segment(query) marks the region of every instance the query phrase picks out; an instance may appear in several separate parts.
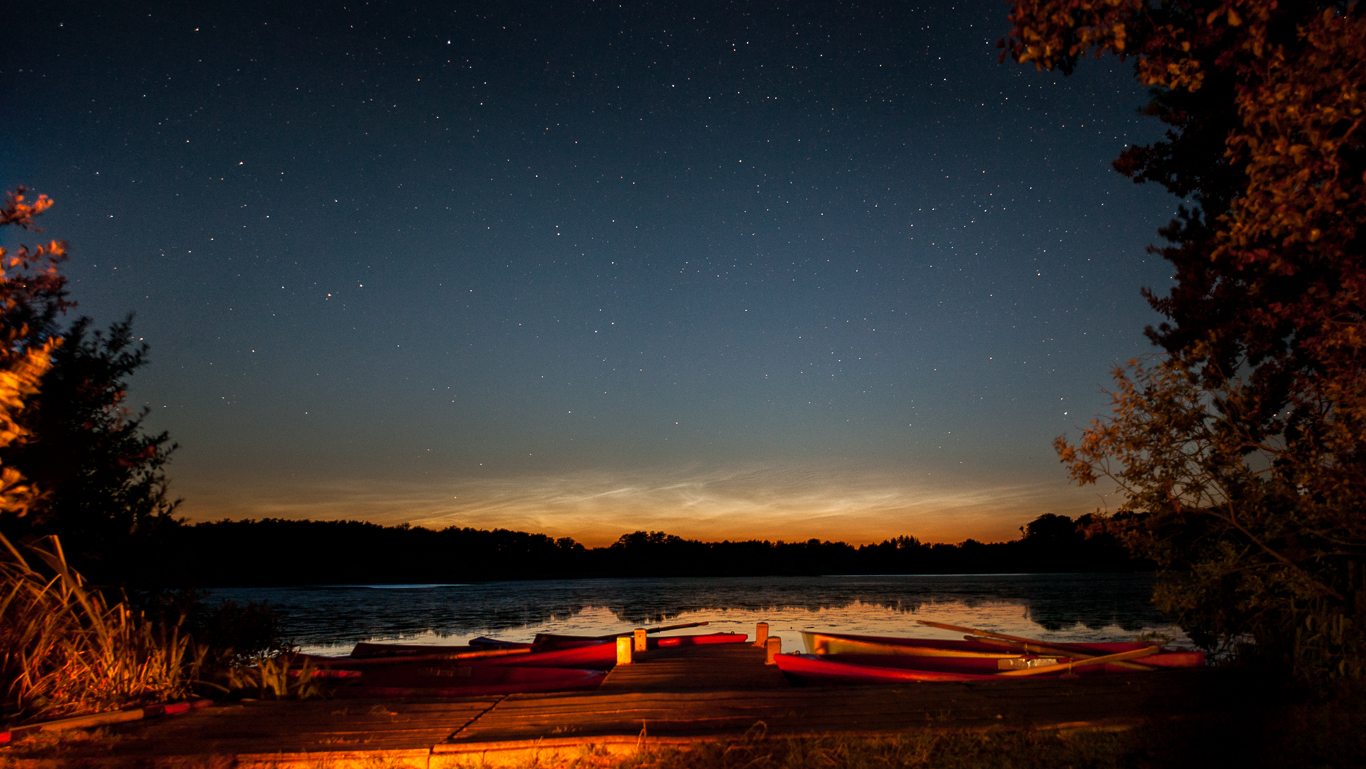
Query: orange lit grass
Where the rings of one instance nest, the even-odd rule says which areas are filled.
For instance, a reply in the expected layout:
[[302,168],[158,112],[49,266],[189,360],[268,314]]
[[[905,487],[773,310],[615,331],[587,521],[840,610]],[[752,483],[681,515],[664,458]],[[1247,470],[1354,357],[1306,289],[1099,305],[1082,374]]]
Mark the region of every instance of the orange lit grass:
[[45,546],[31,548],[53,574],[49,577],[37,572],[8,540],[0,536],[0,651],[0,684],[3,688],[3,715],[10,717],[37,718],[106,711],[138,704],[168,701],[189,694],[189,639],[179,633],[178,626],[159,627],[120,603],[110,604],[98,592],[87,589],[81,576],[70,568],[55,536]]

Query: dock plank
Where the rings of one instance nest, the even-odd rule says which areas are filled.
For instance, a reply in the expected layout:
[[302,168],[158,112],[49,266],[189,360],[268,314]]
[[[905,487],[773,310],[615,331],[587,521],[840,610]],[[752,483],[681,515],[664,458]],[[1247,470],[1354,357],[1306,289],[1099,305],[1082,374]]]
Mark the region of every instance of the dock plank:
[[[825,733],[877,734],[919,729],[1051,728],[1113,723],[1217,710],[1248,696],[1249,680],[1225,672],[1198,670],[1114,674],[1070,679],[1015,679],[1003,681],[816,687],[778,685],[759,648],[736,646],[647,652],[639,664],[618,667],[598,691],[513,695],[452,700],[343,700],[222,704],[174,717],[109,727],[118,740],[90,745],[100,759],[125,757],[139,767],[150,756],[234,756],[238,765],[312,765],[318,761],[381,760],[445,766],[500,756],[512,761],[557,744],[567,751],[586,743],[632,750],[644,739],[682,742],[747,734],[802,735]],[[83,757],[78,746],[70,757]]]
[[786,689],[789,685],[786,678],[776,667],[765,664],[766,652],[749,644],[717,644],[692,647],[663,648],[638,653],[633,664],[615,666],[599,687],[599,691],[669,691]]
[[861,687],[793,688],[782,690],[709,692],[603,692],[561,695],[552,699],[528,694],[510,696],[439,746],[438,750],[457,749],[462,744],[510,742],[571,735],[586,737],[646,735],[699,737],[742,732],[760,725],[768,734],[801,734],[821,731],[874,732],[923,727],[971,728],[988,724],[1016,727],[1122,718],[1136,718],[1211,707],[1226,687],[1211,687],[1207,671],[1173,671],[1160,674],[1120,674],[1072,680],[1044,680],[971,683],[927,683]]
[[247,702],[215,706],[180,716],[131,724],[119,730],[121,737],[114,747],[115,754],[154,754],[158,755],[292,753],[339,751],[429,749],[495,705],[498,697],[458,701],[426,702],[370,700],[283,702],[275,701]]

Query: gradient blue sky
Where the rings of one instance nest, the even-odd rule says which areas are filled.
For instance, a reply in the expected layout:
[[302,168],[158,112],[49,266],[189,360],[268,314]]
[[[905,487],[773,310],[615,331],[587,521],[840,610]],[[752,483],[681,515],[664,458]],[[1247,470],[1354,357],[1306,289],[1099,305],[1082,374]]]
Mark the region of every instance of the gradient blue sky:
[[1167,286],[1167,265],[1144,251],[1178,204],[1158,188],[1132,185],[1109,168],[1126,144],[1154,141],[1161,127],[1135,112],[1145,99],[1125,62],[1088,60],[1070,79],[996,60],[1009,6],[988,0],[953,4],[845,3],[314,3],[46,3],[29,6],[0,49],[0,185],[26,185],[57,200],[44,225],[73,246],[68,272],[79,311],[105,323],[136,311],[136,334],[151,345],[151,364],[133,380],[132,399],[181,445],[168,471],[189,519],[281,516],[519,528],[601,545],[640,528],[699,538],[841,539],[860,543],[908,533],[932,541],[1012,539],[1038,513],[1090,513],[1110,489],[1070,487],[1049,443],[1107,407],[1100,390],[1114,364],[1151,351],[1141,330],[1156,319],[1138,289]]

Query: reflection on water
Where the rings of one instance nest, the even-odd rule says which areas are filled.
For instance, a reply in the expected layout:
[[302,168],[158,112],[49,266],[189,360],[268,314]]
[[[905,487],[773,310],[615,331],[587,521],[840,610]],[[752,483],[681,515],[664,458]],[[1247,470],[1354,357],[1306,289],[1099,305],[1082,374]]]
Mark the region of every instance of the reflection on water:
[[955,634],[919,627],[914,620],[925,619],[1054,641],[1131,640],[1136,633],[1155,630],[1186,642],[1185,636],[1151,605],[1151,576],[1126,574],[1053,574],[1045,575],[968,575],[700,578],[502,582],[460,585],[318,587],[214,590],[214,596],[242,601],[266,599],[285,614],[287,633],[308,652],[343,653],[358,640],[404,640],[408,642],[459,643],[482,634],[523,642],[541,631],[598,635],[654,625],[707,621],[707,631],[753,632],[756,621],[770,622],[771,634],[782,638],[784,651],[800,648],[798,631],[814,627],[852,633],[951,637]]

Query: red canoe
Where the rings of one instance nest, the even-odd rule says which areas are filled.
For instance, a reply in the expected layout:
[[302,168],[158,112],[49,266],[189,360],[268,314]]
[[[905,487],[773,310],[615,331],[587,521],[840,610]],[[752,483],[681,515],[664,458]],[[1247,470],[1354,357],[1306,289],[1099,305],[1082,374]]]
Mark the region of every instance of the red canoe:
[[[819,655],[844,654],[952,658],[973,658],[994,659],[1029,656],[1019,646],[976,640],[959,640],[905,637],[889,637],[803,631],[802,636],[808,653]],[[1105,642],[1083,643],[1061,642],[1036,642],[1030,646],[1043,646],[1088,656],[1108,655],[1139,650],[1150,644],[1135,642]],[[1163,667],[1198,667],[1204,664],[1203,653],[1172,648],[1165,653],[1141,660],[1142,664]]]
[[[612,667],[616,661],[615,639],[597,639],[567,636],[556,636],[531,645],[509,645],[491,648],[483,645],[477,647],[453,646],[385,644],[358,644],[352,654],[360,658],[322,662],[315,658],[315,665],[351,666],[359,662],[374,665],[394,662],[456,660],[462,665],[484,666],[554,667],[603,669]],[[713,633],[711,634],[673,636],[647,639],[647,649],[726,643],[742,643],[748,639],[745,633]]]
[[[462,664],[475,665],[544,665],[562,667],[608,668],[616,664],[615,639],[604,640],[580,639],[560,637],[533,646],[529,654],[462,660]],[[647,639],[647,649],[730,643],[743,643],[748,639],[745,633],[714,633],[710,634],[677,636]]]
[[[677,636],[647,636],[647,648],[702,645],[732,643],[744,643],[748,638],[747,634],[730,632],[718,632],[716,633],[683,635]],[[617,637],[631,637],[631,633],[625,633],[618,636],[594,637],[541,633],[534,636],[533,645],[557,645],[606,641],[614,642]]]
[[[876,655],[838,653],[821,655],[797,654],[779,654],[774,659],[781,671],[813,682],[828,683],[886,683],[901,682],[1009,680],[1000,675],[1003,671],[1025,668],[1046,668],[1035,677],[1052,677],[1067,674],[1071,667],[1068,662],[1082,663],[1083,659],[1053,658],[1030,656],[993,658],[896,655]],[[1205,663],[1201,652],[1172,652],[1150,655],[1134,661],[1155,667],[1200,667]],[[1088,675],[1132,671],[1114,664],[1097,664],[1077,667],[1071,671],[1079,675]],[[1124,649],[1119,652],[1138,650]]]
[[368,667],[363,670],[358,680],[348,679],[346,683],[329,689],[332,695],[338,697],[383,697],[387,698],[420,697],[442,698],[473,697],[519,693],[540,693],[596,689],[606,675],[605,671],[548,667],[499,666],[470,666],[458,664],[437,667],[421,663],[395,663],[389,665]]

